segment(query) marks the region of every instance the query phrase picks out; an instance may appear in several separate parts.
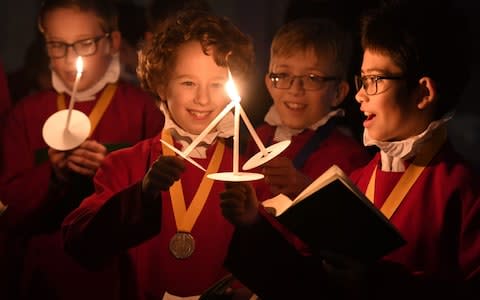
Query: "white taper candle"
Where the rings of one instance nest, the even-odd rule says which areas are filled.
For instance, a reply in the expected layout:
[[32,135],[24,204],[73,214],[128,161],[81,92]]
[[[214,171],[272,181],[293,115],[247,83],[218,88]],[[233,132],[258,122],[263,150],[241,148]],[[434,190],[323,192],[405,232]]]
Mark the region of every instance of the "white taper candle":
[[184,156],[188,156],[190,153],[203,139],[217,124],[222,118],[224,118],[227,113],[232,109],[235,104],[233,101],[232,102],[228,104],[216,118],[212,120],[212,121],[192,142],[183,152]]
[[234,138],[233,159],[233,173],[235,176],[238,172],[239,166],[239,147],[240,131],[239,133],[240,125],[240,104],[239,102],[235,102],[234,119]]
[[76,61],[76,67],[77,71],[76,76],[73,87],[69,105],[65,128],[67,131],[70,123],[71,115],[74,106],[75,100],[75,95],[77,90],[78,84],[82,75],[83,69],[83,60],[81,56],[79,56]]
[[241,106],[240,107],[241,116],[246,126],[254,140],[261,152],[263,156],[269,155],[264,145],[259,137],[256,132],[247,115]]

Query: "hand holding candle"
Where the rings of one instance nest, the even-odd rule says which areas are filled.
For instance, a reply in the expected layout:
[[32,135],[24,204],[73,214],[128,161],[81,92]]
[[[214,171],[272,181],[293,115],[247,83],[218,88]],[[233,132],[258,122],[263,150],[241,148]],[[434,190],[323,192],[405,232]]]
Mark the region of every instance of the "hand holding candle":
[[91,126],[89,118],[83,112],[73,109],[76,97],[77,88],[83,72],[83,61],[81,57],[78,57],[76,61],[76,68],[77,70],[68,109],[60,110],[53,114],[46,120],[42,129],[42,136],[49,147],[60,151],[64,151],[72,149],[78,146],[87,139],[90,133]]

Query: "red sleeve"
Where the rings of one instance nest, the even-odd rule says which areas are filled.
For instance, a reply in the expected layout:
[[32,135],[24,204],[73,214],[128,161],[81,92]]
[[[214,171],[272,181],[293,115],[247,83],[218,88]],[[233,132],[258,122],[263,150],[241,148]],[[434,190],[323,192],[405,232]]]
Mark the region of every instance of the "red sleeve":
[[8,85],[5,72],[4,71],[3,66],[0,62],[0,117],[9,109],[11,105],[11,101],[8,88]]
[[1,219],[1,226],[5,226],[10,229],[24,226],[31,227],[27,223],[32,222],[34,213],[38,211],[46,204],[51,175],[51,169],[49,161],[39,165],[35,165],[34,151],[31,146],[30,139],[27,128],[28,122],[27,112],[23,110],[23,106],[19,104],[9,114],[4,126],[5,132],[2,137],[2,147],[0,165],[2,169],[0,176],[0,193],[2,200],[8,207]]
[[272,227],[282,234],[283,238],[287,241],[302,255],[307,256],[311,256],[311,251],[306,243],[304,242],[276,219],[276,218],[265,210],[263,206],[260,206],[259,211],[260,215],[268,221]]
[[64,240],[65,250],[85,266],[92,268],[100,266],[114,255],[133,246],[137,245],[159,232],[161,219],[161,199],[142,199],[141,180],[149,166],[147,147],[149,140],[132,147],[116,151],[107,156],[94,178],[95,186],[95,192],[84,200],[79,207],[70,213],[64,220],[62,227],[62,233]]

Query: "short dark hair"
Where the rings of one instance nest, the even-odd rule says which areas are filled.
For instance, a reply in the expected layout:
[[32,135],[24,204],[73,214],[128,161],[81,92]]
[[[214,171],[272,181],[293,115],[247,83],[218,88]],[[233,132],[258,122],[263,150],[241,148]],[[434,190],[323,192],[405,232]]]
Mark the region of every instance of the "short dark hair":
[[211,55],[217,65],[226,67],[228,58],[228,66],[231,70],[233,76],[237,77],[241,80],[246,78],[253,71],[254,57],[253,45],[251,39],[240,31],[234,24],[224,17],[220,17],[204,11],[186,10],[178,14],[167,18],[165,29],[155,33],[151,45],[146,44],[139,54],[139,64],[137,68],[137,73],[143,88],[155,94],[156,88],[167,84],[175,63],[177,49],[183,44],[190,41],[196,41],[200,42],[205,55]]
[[114,31],[118,31],[118,15],[114,0],[44,0],[41,5],[38,20],[38,26],[42,34],[45,30],[44,25],[45,18],[48,13],[56,9],[63,8],[72,8],[84,12],[94,12],[99,19],[100,26],[105,33],[108,33]]
[[271,44],[270,57],[290,55],[298,51],[304,51],[312,48],[317,56],[328,55],[334,60],[338,74],[334,75],[346,78],[348,73],[352,56],[352,36],[345,28],[333,20],[334,19],[324,18],[307,18],[294,20],[282,26],[276,33]]
[[361,20],[361,40],[362,48],[385,54],[391,57],[409,79],[409,84],[415,84],[419,78],[426,76],[432,78],[435,82],[439,96],[437,104],[436,118],[454,109],[470,77],[471,36],[467,19],[460,11],[445,1],[440,0],[435,3],[435,9],[427,5],[432,3],[405,0],[385,2],[382,6],[365,14]]

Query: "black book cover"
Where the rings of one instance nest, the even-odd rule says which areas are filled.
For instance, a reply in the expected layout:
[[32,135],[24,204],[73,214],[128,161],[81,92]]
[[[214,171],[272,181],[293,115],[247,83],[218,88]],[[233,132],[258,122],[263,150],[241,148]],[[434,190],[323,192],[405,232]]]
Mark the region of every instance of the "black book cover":
[[337,166],[333,166],[309,187],[310,191],[302,194],[285,210],[278,215],[278,220],[305,242],[316,254],[335,255],[344,256],[365,262],[376,260],[403,245],[405,241],[397,230],[389,221],[357,188]]

